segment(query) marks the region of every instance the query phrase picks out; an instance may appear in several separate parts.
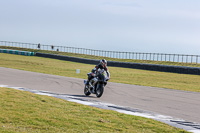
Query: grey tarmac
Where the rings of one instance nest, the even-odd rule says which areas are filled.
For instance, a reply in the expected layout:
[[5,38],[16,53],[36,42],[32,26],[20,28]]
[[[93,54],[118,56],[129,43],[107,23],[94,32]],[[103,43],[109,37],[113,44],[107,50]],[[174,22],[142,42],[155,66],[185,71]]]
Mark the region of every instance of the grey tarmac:
[[83,90],[84,86],[83,79],[73,78],[61,76],[52,75],[40,73],[26,71],[8,68],[0,67],[0,84],[5,85],[29,88],[29,89],[47,91],[60,94],[64,94],[82,98],[84,99],[96,101],[118,105],[152,112],[177,118],[183,119],[189,121],[200,123],[200,93],[196,92],[192,92],[176,90],[161,88],[142,86],[133,85],[117,83],[108,82],[108,84],[105,88],[104,95],[100,98],[96,98],[96,96],[92,95],[88,97],[84,96]]

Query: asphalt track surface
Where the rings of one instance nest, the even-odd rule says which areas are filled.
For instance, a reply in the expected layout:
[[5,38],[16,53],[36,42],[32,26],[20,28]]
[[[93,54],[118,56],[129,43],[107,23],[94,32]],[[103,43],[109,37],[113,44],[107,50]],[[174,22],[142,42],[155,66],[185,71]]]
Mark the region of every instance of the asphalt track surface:
[[85,98],[83,91],[84,86],[83,79],[72,78],[39,73],[13,69],[0,67],[0,84],[18,87],[23,87],[35,90],[39,90],[48,91],[60,94],[65,94],[77,97],[84,99],[92,100],[107,103],[111,103],[117,105],[139,109],[156,113],[182,119],[189,121],[200,123],[200,93],[183,91],[152,87],[141,86],[124,84],[117,83],[113,83],[109,82],[105,89],[103,96],[100,98],[96,98],[96,96],[92,94],[91,96]]

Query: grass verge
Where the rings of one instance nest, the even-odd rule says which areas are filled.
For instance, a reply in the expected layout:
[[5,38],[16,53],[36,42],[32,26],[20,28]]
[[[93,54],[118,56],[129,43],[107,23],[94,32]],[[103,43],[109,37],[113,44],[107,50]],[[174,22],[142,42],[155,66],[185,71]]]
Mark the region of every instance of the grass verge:
[[52,97],[44,96],[33,94],[29,92],[22,91],[6,88],[0,88],[0,132],[4,133],[21,132],[25,133],[38,132],[94,132],[117,132],[150,133],[160,132],[165,133],[173,132],[174,133],[183,133],[187,131],[185,131],[154,120],[124,114],[113,111],[100,109],[66,101]]
[[[111,74],[111,78],[110,82],[114,82],[121,83],[138,85],[147,86],[166,88],[180,90],[191,91],[196,92],[200,92],[200,76],[196,75],[180,74],[173,73],[159,72],[143,70],[133,69],[124,68],[110,67],[108,66]],[[87,77],[87,73],[91,71],[94,67],[94,65],[91,65],[59,60],[54,59],[44,58],[32,56],[26,56],[7,54],[0,53],[0,65],[1,67],[5,67],[24,70],[56,75],[71,77],[81,78],[86,79]],[[76,69],[80,69],[80,74],[76,74]]]

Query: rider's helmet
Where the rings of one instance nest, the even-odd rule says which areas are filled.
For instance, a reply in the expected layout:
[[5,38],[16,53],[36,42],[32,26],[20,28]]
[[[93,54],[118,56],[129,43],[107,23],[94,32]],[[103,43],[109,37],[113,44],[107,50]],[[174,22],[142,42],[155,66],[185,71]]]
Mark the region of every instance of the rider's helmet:
[[103,60],[100,60],[100,63],[103,67],[104,69],[107,65],[107,61],[105,59],[101,59]]

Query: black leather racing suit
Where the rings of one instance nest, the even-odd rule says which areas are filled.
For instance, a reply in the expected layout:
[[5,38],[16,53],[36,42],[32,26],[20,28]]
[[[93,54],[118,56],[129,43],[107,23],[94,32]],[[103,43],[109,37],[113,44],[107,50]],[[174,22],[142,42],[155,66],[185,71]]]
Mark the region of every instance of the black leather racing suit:
[[92,69],[91,73],[88,73],[88,78],[87,85],[88,85],[90,80],[94,78],[94,75],[92,74],[97,74],[97,73],[99,70],[99,68],[101,72],[103,69],[106,73],[108,78],[110,78],[110,74],[108,69],[106,65],[106,67],[104,67],[99,63],[100,64],[96,65],[94,69]]

